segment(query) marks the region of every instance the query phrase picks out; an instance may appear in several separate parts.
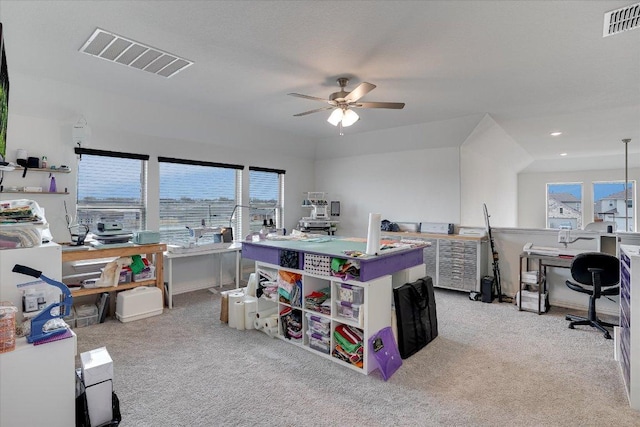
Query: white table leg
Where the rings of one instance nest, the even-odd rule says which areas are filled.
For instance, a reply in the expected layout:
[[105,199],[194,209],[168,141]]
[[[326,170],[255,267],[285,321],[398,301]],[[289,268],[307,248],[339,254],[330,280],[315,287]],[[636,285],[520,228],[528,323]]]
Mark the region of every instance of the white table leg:
[[219,280],[219,288],[222,288],[223,284],[223,280],[222,263],[222,253],[218,253],[217,256],[218,256],[218,260]]
[[172,290],[173,286],[172,281],[173,283],[173,276],[172,267],[173,259],[169,257],[168,258],[168,263],[167,267],[168,279],[167,291],[168,297],[168,308],[172,310],[172,294],[173,296]]
[[240,251],[236,249],[235,254],[235,280],[236,288],[237,290],[240,286]]

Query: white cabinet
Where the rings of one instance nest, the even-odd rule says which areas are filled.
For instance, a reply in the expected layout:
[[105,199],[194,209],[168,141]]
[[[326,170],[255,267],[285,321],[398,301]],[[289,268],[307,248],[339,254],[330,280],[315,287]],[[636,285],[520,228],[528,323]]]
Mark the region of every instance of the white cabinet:
[[0,354],[0,426],[36,426],[67,427],[75,425],[75,368],[76,338],[75,333],[72,337],[40,345],[28,344],[25,338],[17,339],[15,351]]
[[[76,338],[74,337],[39,345],[28,344],[25,338],[16,339],[16,349],[0,355],[0,426],[56,426],[65,427],[75,425],[75,366]],[[12,272],[14,265],[19,264],[41,271],[45,276],[59,281],[61,277],[61,246],[51,243],[40,247],[0,250],[0,300],[11,302],[20,309],[16,321],[22,321],[22,296],[16,285],[33,281],[33,277]],[[59,292],[57,288],[48,286]]]
[[640,410],[640,323],[638,315],[640,311],[640,246],[620,245],[620,259],[621,263],[620,280],[620,330],[617,353],[625,386],[628,394],[630,406],[635,409]]
[[[300,330],[290,334],[280,315],[278,319],[279,338],[362,373],[367,374],[377,367],[372,354],[368,350],[368,340],[375,333],[386,327],[391,326],[392,288],[392,275],[385,275],[365,282],[350,280],[343,281],[336,277],[312,274],[299,270],[286,268],[258,261],[255,266],[259,278],[262,270],[268,276],[273,278],[282,273],[300,288],[292,293],[288,289],[271,295],[271,300],[262,295],[259,301],[259,311],[269,307],[276,307],[279,314],[290,310],[294,318],[300,320]],[[362,334],[363,348],[362,367],[342,360],[334,356],[337,342],[333,332],[341,325],[348,325]],[[330,295],[325,314],[305,305],[305,297],[315,292],[319,293],[329,291]],[[296,297],[286,299],[295,293]],[[290,324],[295,328],[295,320]],[[327,333],[321,333],[324,328]]]
[[394,239],[403,238],[430,242],[432,246],[424,248],[423,255],[427,275],[432,277],[434,286],[448,289],[480,292],[481,278],[488,274],[488,257],[487,238],[483,237],[399,232],[385,232],[381,237]]

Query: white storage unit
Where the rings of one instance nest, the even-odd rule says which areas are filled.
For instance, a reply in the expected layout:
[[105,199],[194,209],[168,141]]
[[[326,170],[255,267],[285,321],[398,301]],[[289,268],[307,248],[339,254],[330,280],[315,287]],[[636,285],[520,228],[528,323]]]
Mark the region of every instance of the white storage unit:
[[[259,310],[263,310],[269,306],[277,308],[278,313],[287,308],[298,311],[303,322],[302,327],[303,331],[301,340],[285,339],[281,324],[279,328],[279,337],[285,341],[317,353],[320,357],[325,357],[337,363],[362,373],[367,374],[377,367],[374,357],[368,350],[368,338],[385,327],[391,326],[392,284],[392,275],[387,275],[365,282],[349,280],[344,281],[334,277],[310,273],[301,270],[289,269],[261,262],[256,262],[256,271],[267,269],[270,276],[274,277],[276,272],[283,271],[300,275],[302,283],[302,306],[294,306],[278,301],[266,300],[263,296],[259,300]],[[362,369],[356,366],[338,359],[332,356],[336,343],[333,333],[338,325],[347,325],[362,331],[364,352]],[[331,289],[331,314],[324,314],[304,307],[304,297],[315,291],[319,291],[327,288]],[[352,303],[349,311],[345,309],[340,298],[340,290],[351,289],[351,296],[357,299],[362,298],[362,304]],[[327,334],[320,333],[325,329],[331,333]],[[345,297],[349,292],[342,292]],[[339,313],[351,314],[343,316]]]
[[72,337],[40,345],[27,344],[26,338],[17,338],[15,350],[0,355],[0,426],[33,426],[66,427],[75,425],[75,367],[76,337],[74,333]]
[[480,292],[480,286],[482,277],[488,274],[488,241],[486,237],[400,232],[384,232],[382,238],[398,239],[403,238],[430,242],[431,246],[423,249],[423,256],[426,267],[426,275],[432,277],[434,286],[455,290]]

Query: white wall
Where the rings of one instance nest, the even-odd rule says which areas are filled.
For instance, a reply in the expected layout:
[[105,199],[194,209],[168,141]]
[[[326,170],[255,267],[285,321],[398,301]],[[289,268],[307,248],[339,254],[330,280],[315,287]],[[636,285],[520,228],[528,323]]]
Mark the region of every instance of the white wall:
[[[150,154],[148,181],[148,229],[158,230],[158,189],[157,156],[175,157],[179,158],[277,168],[286,170],[285,181],[285,227],[291,229],[296,223],[302,213],[299,195],[313,185],[313,162],[307,159],[295,158],[267,151],[242,149],[170,138],[163,138],[126,132],[102,127],[98,124],[91,123],[92,133],[90,148],[145,154]],[[73,172],[67,175],[61,174],[56,175],[57,185],[60,190],[66,186],[71,194],[67,196],[45,195],[27,195],[45,208],[47,220],[50,224],[55,241],[68,241],[63,203],[65,199],[70,213],[75,213],[75,204],[77,161],[71,142],[71,123],[49,120],[33,117],[9,115],[7,159],[14,161],[16,148],[25,148],[33,156],[47,155],[50,165],[68,164]],[[5,173],[4,185],[39,185],[47,183],[48,174],[28,173],[24,181],[19,173]],[[4,194],[3,199],[23,198],[18,194]],[[269,136],[264,133],[260,142],[269,144]],[[248,180],[248,169],[245,169],[244,178]]]
[[461,224],[467,226],[485,226],[482,204],[486,204],[490,215],[491,226],[512,227],[517,225],[517,173],[533,160],[488,114],[481,121],[461,146],[460,153],[461,185]]
[[308,191],[325,191],[329,193],[329,200],[341,200],[341,214],[338,235],[366,236],[369,212],[382,213],[382,218],[397,222],[447,222],[460,223],[460,172],[458,148],[439,148],[364,155],[321,160],[316,161],[316,186]]
[[[583,183],[583,223],[592,222],[593,214],[593,183],[600,181],[625,181],[624,164],[621,169],[559,172],[522,173],[518,175],[518,226],[528,228],[546,228],[546,184],[570,182],[575,183]],[[628,172],[628,179],[636,181],[636,188],[634,214],[637,222],[637,186],[640,181],[640,168],[630,168]]]

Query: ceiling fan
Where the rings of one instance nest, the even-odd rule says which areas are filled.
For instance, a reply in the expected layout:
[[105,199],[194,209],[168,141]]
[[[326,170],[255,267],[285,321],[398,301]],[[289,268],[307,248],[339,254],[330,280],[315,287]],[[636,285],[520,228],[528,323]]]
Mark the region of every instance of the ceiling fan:
[[328,103],[328,106],[293,115],[296,117],[303,116],[313,113],[328,110],[333,110],[327,121],[335,126],[339,126],[340,131],[340,135],[343,135],[343,127],[347,127],[359,120],[359,116],[351,108],[375,108],[402,109],[406,105],[403,103],[387,102],[359,102],[357,101],[377,86],[367,82],[363,82],[350,92],[344,90],[350,79],[342,77],[337,79],[337,82],[340,87],[340,91],[332,93],[327,99],[295,93],[290,93],[287,95]]

